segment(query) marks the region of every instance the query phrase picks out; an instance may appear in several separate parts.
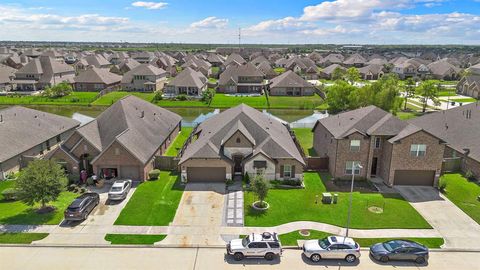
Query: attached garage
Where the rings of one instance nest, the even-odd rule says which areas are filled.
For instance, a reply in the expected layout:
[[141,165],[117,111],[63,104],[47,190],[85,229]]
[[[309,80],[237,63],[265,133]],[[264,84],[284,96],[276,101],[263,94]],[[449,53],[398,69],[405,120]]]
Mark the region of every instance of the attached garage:
[[423,186],[434,186],[435,172],[434,170],[396,170],[394,176],[394,185],[402,185]]
[[142,180],[144,179],[140,179],[140,167],[138,166],[121,166],[120,171],[120,177],[122,178],[134,180],[139,181],[137,180]]
[[226,168],[224,167],[188,167],[187,170],[187,181],[190,182],[224,182],[226,179]]

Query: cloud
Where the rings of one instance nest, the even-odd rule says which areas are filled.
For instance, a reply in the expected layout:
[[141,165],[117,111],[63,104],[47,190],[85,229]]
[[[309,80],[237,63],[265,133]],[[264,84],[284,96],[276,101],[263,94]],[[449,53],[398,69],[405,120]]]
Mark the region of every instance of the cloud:
[[156,10],[165,8],[168,4],[169,3],[161,2],[150,2],[136,1],[138,2],[133,2],[131,5],[134,7],[140,7],[152,10]]
[[260,22],[254,25],[248,27],[244,29],[245,35],[256,35],[263,34],[271,32],[281,32],[285,33],[288,32],[304,30],[314,28],[314,26],[307,22],[300,21],[299,19],[292,17],[285,17],[285,18],[274,20],[268,20]]
[[215,16],[211,16],[199,21],[191,23],[190,27],[196,29],[217,29],[226,28],[228,24],[228,19],[213,17]]

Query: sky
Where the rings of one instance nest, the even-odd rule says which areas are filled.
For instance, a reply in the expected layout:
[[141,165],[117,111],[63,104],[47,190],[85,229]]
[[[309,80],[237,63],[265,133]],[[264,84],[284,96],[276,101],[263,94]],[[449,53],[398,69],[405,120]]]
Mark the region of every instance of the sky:
[[19,0],[12,2],[0,0],[0,40],[111,42],[209,43],[238,44],[239,30],[241,34],[241,42],[245,44],[381,44],[459,44],[480,45],[480,0],[330,0],[326,1],[294,0],[174,0],[148,1],[106,0],[57,1]]

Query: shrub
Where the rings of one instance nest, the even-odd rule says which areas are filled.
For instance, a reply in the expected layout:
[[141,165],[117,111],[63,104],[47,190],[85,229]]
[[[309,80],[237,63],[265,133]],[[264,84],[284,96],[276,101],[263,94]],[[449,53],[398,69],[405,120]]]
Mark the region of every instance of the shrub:
[[74,97],[69,100],[73,103],[80,102],[80,99],[78,97]]
[[244,179],[245,184],[250,184],[250,178],[248,173],[245,173],[244,177],[243,181]]
[[163,99],[163,92],[161,91],[157,91],[156,90],[155,95],[153,99],[153,102],[155,102],[159,101]]
[[79,179],[80,179],[80,175],[75,173],[71,173],[67,176],[68,178],[68,183],[70,184],[74,184],[78,183]]
[[14,188],[8,188],[2,191],[2,195],[4,198],[4,200],[11,201],[16,200],[17,198],[17,196],[18,190],[17,190]]
[[160,170],[156,169],[152,170],[148,173],[148,175],[150,180],[154,180],[158,179],[160,174]]
[[81,187],[78,191],[78,193],[81,193],[82,194],[87,192],[87,189],[85,187]]
[[466,174],[465,172],[465,176],[468,180],[472,181],[475,181],[476,179],[474,174],[471,170],[467,170]]
[[185,94],[181,94],[177,96],[176,99],[180,101],[186,101],[187,100],[187,96]]
[[94,181],[92,177],[87,178],[87,182],[86,180],[87,184],[88,185],[93,185],[94,183]]
[[75,184],[70,184],[67,188],[68,191],[73,192],[77,189],[78,186]]
[[290,180],[283,180],[282,183],[284,185],[295,186],[299,186],[301,185],[301,181],[289,179]]

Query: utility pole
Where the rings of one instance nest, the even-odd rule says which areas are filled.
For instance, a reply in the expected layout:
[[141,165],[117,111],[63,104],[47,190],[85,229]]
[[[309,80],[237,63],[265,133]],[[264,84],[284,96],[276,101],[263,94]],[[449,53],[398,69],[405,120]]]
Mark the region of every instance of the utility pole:
[[241,28],[239,28],[238,31],[238,47],[240,51],[241,48]]

